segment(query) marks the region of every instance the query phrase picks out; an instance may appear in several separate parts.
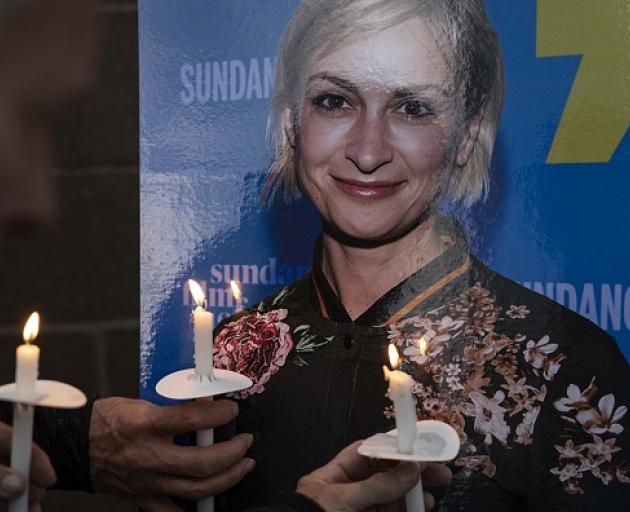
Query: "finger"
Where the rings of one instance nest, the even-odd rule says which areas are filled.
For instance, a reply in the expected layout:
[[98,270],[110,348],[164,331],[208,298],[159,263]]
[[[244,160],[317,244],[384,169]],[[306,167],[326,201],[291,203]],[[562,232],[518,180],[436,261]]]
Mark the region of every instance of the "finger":
[[41,504],[38,502],[34,503],[29,504],[28,512],[42,512]]
[[7,467],[0,464],[0,499],[8,501],[12,500],[22,495],[26,488],[25,480],[21,475]]
[[[33,443],[32,447],[31,466],[30,480],[42,487],[50,487],[56,483],[56,475],[52,465],[48,456],[39,446]],[[8,460],[10,455],[11,437],[12,431],[10,426],[0,422],[0,460]]]
[[430,492],[424,491],[424,499],[425,509],[428,511],[434,510],[433,509],[435,505],[435,500],[433,496]]
[[221,442],[207,447],[185,446],[170,444],[165,447],[154,469],[160,472],[181,477],[206,478],[222,471],[234,465],[243,458],[253,443],[253,438],[252,434],[242,433],[227,441]]
[[29,503],[36,503],[43,502],[46,493],[44,488],[40,486],[36,485],[31,482],[29,486]]
[[162,475],[156,479],[156,489],[161,493],[167,494],[194,501],[198,501],[203,499],[226,491],[235,485],[255,467],[255,463],[253,459],[245,458],[227,469],[208,478],[200,479],[181,478]]
[[364,480],[339,486],[343,495],[343,502],[347,504],[348,508],[353,509],[361,510],[369,506],[390,503],[396,501],[404,496],[404,494],[416,484],[420,475],[420,468],[414,463],[401,463],[390,470],[376,474]]
[[4,423],[0,422],[0,461],[8,462],[10,456],[11,440],[11,435],[12,431],[10,426],[9,426]]
[[168,497],[156,495],[157,496],[152,496],[144,500],[140,503],[140,510],[143,512],[183,512],[181,508],[176,505]]
[[155,406],[151,408],[150,417],[150,422],[154,430],[161,433],[178,434],[221,426],[235,419],[238,414],[238,407],[236,403],[228,400],[218,401],[196,401],[181,405],[173,406]]
[[47,454],[37,445],[33,443],[31,461],[31,469],[30,480],[38,486],[45,488],[51,487],[56,483],[57,477],[51,462]]
[[345,483],[363,479],[375,472],[373,464],[369,459],[358,454],[357,449],[363,441],[359,440],[351,444],[338,453],[330,462],[318,469],[312,472],[310,476],[326,482],[337,483]]
[[422,473],[422,479],[424,487],[431,487],[444,486],[449,484],[452,478],[452,472],[445,464],[435,463],[428,463]]

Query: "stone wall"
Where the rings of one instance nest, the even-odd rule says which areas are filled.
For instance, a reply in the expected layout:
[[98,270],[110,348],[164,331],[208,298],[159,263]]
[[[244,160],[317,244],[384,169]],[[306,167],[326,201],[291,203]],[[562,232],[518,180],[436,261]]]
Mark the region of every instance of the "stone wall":
[[[61,212],[54,229],[28,237],[4,239],[0,247],[0,384],[13,380],[15,347],[21,340],[21,325],[31,311],[37,309],[42,314],[42,327],[39,341],[42,351],[41,378],[61,379],[79,387],[91,396],[137,396],[139,331],[139,248],[137,7],[134,1],[108,0],[102,7],[107,22],[100,76],[92,89],[60,115],[54,129],[56,142],[55,175],[60,197]],[[115,509],[119,512],[137,509],[112,498],[54,491],[48,493],[44,508],[47,512],[88,510],[96,512]]]

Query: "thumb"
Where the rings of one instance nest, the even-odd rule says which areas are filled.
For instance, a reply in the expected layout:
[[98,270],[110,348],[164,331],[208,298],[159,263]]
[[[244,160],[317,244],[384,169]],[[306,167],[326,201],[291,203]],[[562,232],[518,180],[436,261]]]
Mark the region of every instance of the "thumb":
[[24,479],[20,474],[5,466],[0,465],[0,500],[10,501],[22,495],[26,488],[26,483]]
[[342,484],[344,488],[344,501],[350,509],[357,510],[362,510],[372,506],[391,503],[400,499],[417,483],[420,476],[420,468],[416,463],[402,462],[390,470],[376,474],[362,481],[346,484]]

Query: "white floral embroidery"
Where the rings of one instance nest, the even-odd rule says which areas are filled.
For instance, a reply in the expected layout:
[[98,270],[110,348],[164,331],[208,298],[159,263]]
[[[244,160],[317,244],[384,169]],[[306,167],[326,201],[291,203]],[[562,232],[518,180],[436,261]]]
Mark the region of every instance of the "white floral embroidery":
[[524,319],[530,312],[525,305],[515,306],[517,305],[511,305],[506,312],[506,315],[513,319]]
[[615,398],[613,394],[607,394],[599,400],[598,409],[592,408],[579,411],[576,416],[577,421],[583,426],[586,431],[592,434],[602,434],[609,432],[616,434],[620,434],[623,430],[623,426],[616,422],[624,417],[627,412],[627,407],[621,406],[615,409]]
[[578,386],[574,384],[570,384],[567,388],[567,397],[555,401],[554,405],[557,410],[563,412],[567,412],[577,410],[582,410],[586,408],[590,408],[589,404],[590,400],[597,391],[597,388],[595,384],[595,377],[593,377],[588,387],[582,392]]
[[[561,417],[570,424],[582,428],[574,436],[590,436],[592,441],[574,447],[574,438],[567,440],[564,451],[560,451],[559,466],[551,470],[552,474],[557,474],[564,485],[565,490],[572,494],[583,493],[579,480],[584,473],[590,472],[593,477],[598,478],[605,486],[615,480],[624,483],[630,483],[626,469],[612,464],[613,455],[621,450],[616,444],[616,435],[623,431],[623,426],[618,422],[627,414],[627,407],[623,406],[615,408],[615,398],[613,394],[607,394],[600,398],[595,408],[591,403],[598,390],[594,376],[590,383],[582,392],[577,384],[570,384],[567,388],[567,396],[554,401],[555,409],[570,415]],[[573,472],[573,464],[578,464],[580,476],[572,476],[568,479],[563,480],[563,476]]]
[[470,393],[470,398],[475,406],[475,421],[474,425],[475,431],[485,435],[485,444],[492,444],[492,435],[504,445],[507,445],[507,437],[510,431],[504,417],[506,409],[498,404],[504,401],[505,396],[502,391],[497,391],[492,399],[489,399],[481,393],[477,392]]
[[[512,305],[504,310],[486,289],[477,284],[446,304],[419,316],[408,318],[390,326],[389,340],[398,346],[409,369],[417,368],[420,382],[416,382],[412,390],[417,399],[419,417],[445,421],[455,428],[462,443],[462,452],[453,464],[467,476],[479,472],[492,479],[497,470],[492,460],[481,452],[494,443],[510,448],[510,443],[531,446],[536,423],[548,394],[546,382],[553,382],[567,356],[558,351],[559,346],[545,334],[537,340],[527,337],[522,331],[511,336],[500,331],[498,324],[508,317],[513,320],[524,319],[531,312],[526,305]],[[548,471],[557,476],[568,494],[584,493],[581,483],[588,473],[606,485],[613,481],[630,484],[630,468],[612,464],[615,454],[620,451],[615,438],[624,428],[619,422],[628,413],[625,405],[615,406],[615,397],[611,394],[601,397],[596,407],[591,403],[598,391],[594,377],[583,391],[577,384],[569,384],[565,395],[552,403],[571,429],[562,444],[557,445],[558,465]],[[469,437],[466,431],[466,417],[471,418],[477,438]],[[427,343],[426,353],[421,353],[418,341],[423,337]],[[392,408],[388,407],[384,414],[392,418]],[[426,382],[426,375],[430,376],[432,383]]]
[[526,348],[523,353],[526,361],[532,366],[537,369],[541,369],[548,355],[554,352],[558,349],[558,345],[553,343],[549,344],[549,336],[545,334],[537,343],[532,340],[528,341]]

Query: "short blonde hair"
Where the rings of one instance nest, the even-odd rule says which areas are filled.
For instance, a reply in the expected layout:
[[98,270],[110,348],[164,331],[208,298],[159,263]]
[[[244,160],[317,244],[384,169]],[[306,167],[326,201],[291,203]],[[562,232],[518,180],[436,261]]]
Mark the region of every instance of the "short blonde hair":
[[[286,200],[299,197],[295,151],[288,136],[289,130],[300,130],[297,120],[302,94],[304,68],[312,58],[327,55],[344,44],[397,25],[412,17],[427,19],[436,39],[448,43],[444,57],[453,73],[453,84],[459,84],[463,99],[463,120],[466,125],[476,116],[482,116],[480,131],[471,156],[464,167],[454,166],[443,186],[443,196],[453,201],[469,205],[486,195],[488,187],[488,170],[494,146],[503,100],[503,59],[497,35],[489,21],[483,0],[303,0],[291,18],[280,42],[271,111],[268,120],[268,133],[274,152],[274,160],[270,168],[263,191],[270,198],[282,189]],[[293,112],[293,119],[287,119],[286,111]],[[287,126],[287,121],[295,126]]]

